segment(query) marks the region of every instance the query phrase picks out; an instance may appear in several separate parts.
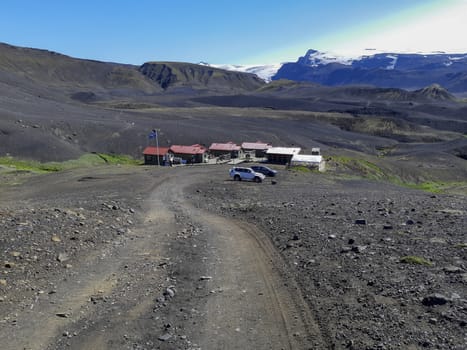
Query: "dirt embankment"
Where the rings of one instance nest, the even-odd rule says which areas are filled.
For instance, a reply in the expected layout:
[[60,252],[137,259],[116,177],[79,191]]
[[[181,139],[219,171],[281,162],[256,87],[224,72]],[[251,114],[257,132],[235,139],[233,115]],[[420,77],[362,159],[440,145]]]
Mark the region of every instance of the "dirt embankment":
[[268,181],[260,185],[217,180],[201,185],[191,195],[199,206],[222,216],[252,223],[266,234],[284,259],[289,276],[283,277],[297,280],[305,297],[319,324],[321,332],[329,339],[333,349],[417,349],[421,348],[460,349],[465,348],[467,277],[466,246],[467,209],[464,196],[431,194],[379,183],[357,180],[337,180],[328,175],[281,171],[274,186]]

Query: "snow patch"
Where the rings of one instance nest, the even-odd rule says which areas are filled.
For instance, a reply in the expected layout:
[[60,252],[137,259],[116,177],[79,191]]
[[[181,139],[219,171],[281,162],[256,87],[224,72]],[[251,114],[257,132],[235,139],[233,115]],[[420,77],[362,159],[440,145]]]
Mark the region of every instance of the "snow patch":
[[467,55],[463,56],[457,57],[449,57],[449,60],[452,61],[457,61],[467,59]]
[[201,64],[212,67],[231,71],[235,71],[254,74],[258,76],[261,79],[265,80],[266,82],[270,82],[272,77],[275,75],[282,65],[282,64],[253,65],[243,65],[221,64],[210,64],[203,62],[199,64]]
[[307,54],[309,55],[306,58],[307,62],[306,63],[312,67],[316,67],[333,63],[337,63],[345,65],[351,65],[356,58],[347,56],[337,55],[330,52],[322,52],[314,50],[309,50]]
[[393,60],[386,68],[386,70],[391,70],[395,69],[396,63],[397,65],[398,57],[399,56],[393,55],[387,55],[386,57]]

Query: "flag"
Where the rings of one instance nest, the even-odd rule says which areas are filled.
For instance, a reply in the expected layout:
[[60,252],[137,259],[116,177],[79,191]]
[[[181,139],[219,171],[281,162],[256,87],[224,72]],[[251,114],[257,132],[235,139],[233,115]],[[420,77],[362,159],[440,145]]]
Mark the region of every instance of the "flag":
[[148,136],[149,139],[152,139],[157,138],[157,132],[154,128]]

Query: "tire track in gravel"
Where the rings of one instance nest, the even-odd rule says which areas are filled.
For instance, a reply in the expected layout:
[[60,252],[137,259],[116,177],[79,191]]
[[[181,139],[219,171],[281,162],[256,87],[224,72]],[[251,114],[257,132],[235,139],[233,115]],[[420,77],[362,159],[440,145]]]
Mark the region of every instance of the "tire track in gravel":
[[[51,281],[58,285],[57,294],[41,297],[31,309],[18,315],[18,331],[7,335],[0,331],[2,346],[8,349],[51,350],[66,348],[73,350],[92,349],[132,349],[136,345],[143,349],[216,349],[304,349],[329,347],[293,278],[287,275],[285,264],[265,234],[253,225],[209,213],[197,208],[190,203],[183,189],[204,180],[209,172],[208,168],[194,167],[190,169],[171,169],[153,181],[154,185],[144,201],[143,219],[132,234],[119,243],[104,246],[76,265],[74,278],[63,281]],[[156,299],[171,282],[175,284],[176,295],[157,310]],[[178,235],[183,227],[195,228],[199,236],[179,240]],[[162,324],[170,324],[171,339],[165,342],[158,339],[163,332]],[[89,297],[97,294],[108,299],[107,303],[99,302],[96,306],[89,302]],[[165,259],[169,261],[167,270],[152,269]],[[67,317],[57,317],[57,313],[64,313]]]
[[170,191],[164,201],[181,210],[185,216],[204,232],[204,237],[208,244],[208,253],[204,261],[210,293],[204,306],[204,318],[201,328],[191,334],[191,339],[203,349],[290,349],[327,348],[329,343],[322,334],[318,325],[293,278],[284,279],[286,271],[280,256],[264,233],[252,225],[209,213],[196,208],[188,203],[183,193],[183,187],[192,186],[198,176],[193,176],[190,180],[176,179],[177,186]]

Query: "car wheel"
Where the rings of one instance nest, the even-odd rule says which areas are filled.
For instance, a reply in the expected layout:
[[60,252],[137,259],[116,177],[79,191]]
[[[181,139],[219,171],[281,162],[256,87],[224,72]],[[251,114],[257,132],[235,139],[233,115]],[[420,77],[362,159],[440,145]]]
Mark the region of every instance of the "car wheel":
[[260,177],[255,177],[254,180],[254,182],[259,183],[263,182],[262,181]]
[[234,181],[241,181],[241,177],[239,175],[235,175],[234,177]]

